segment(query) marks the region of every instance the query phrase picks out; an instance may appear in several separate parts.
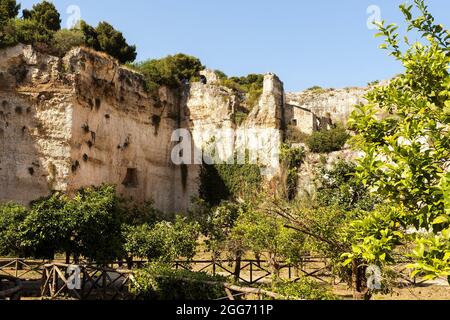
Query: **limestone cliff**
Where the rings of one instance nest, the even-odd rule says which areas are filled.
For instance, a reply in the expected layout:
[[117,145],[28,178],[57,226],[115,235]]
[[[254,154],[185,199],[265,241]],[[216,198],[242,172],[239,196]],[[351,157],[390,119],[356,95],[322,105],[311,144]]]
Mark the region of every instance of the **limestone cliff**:
[[[159,88],[158,92],[148,93],[145,88],[145,80],[143,76],[121,65],[107,55],[83,48],[72,49],[63,59],[39,53],[30,46],[20,45],[0,51],[0,201],[16,201],[24,204],[55,191],[72,192],[87,185],[114,184],[121,195],[139,202],[152,200],[159,210],[184,212],[189,208],[192,197],[197,195],[199,186],[199,170],[203,159],[195,156],[177,165],[172,161],[173,149],[180,141],[173,141],[173,134],[179,129],[187,130],[193,138],[192,151],[202,151],[217,134],[222,135],[221,153],[223,162],[233,157],[235,151],[250,150],[254,161],[267,157],[266,179],[270,180],[279,173],[278,153],[286,128],[292,124],[308,134],[329,122],[346,122],[355,104],[361,102],[366,89],[324,90],[285,94],[282,81],[274,74],[265,75],[262,95],[253,107],[244,93],[222,86],[215,73],[207,70],[203,73],[208,83],[192,83],[178,89]],[[301,185],[306,188],[311,185],[312,170],[320,156],[310,155],[300,175]],[[237,121],[237,115],[242,108],[250,111],[242,121]],[[263,150],[254,156],[252,148]],[[258,131],[259,137],[252,136],[251,131]],[[348,151],[346,157],[353,156]]]
[[288,123],[297,127],[301,131],[309,134],[325,126],[330,123],[340,123],[345,125],[354,109],[355,105],[366,102],[364,97],[367,92],[368,88],[346,88],[342,89],[323,89],[309,90],[297,93],[286,93],[286,112],[290,120]]
[[[193,83],[176,91],[161,86],[157,94],[150,94],[145,90],[144,79],[141,75],[120,65],[107,55],[82,48],[73,49],[62,59],[37,52],[30,46],[19,45],[0,51],[0,201],[16,201],[24,204],[55,191],[72,192],[82,187],[106,183],[116,185],[120,194],[136,201],[154,201],[156,207],[164,211],[186,211],[198,190],[199,164],[176,165],[172,162],[171,153],[177,141],[172,141],[173,131],[182,128],[195,132],[226,128],[236,131],[235,114],[239,104],[245,103],[245,97],[217,84]],[[244,126],[281,129],[284,90],[281,82],[273,75],[267,75],[263,95]],[[202,149],[201,141],[194,140],[194,148]]]
[[82,48],[72,50],[62,59],[41,54],[26,46],[20,45],[0,52],[0,200],[28,202],[56,190],[70,192],[81,187],[105,183],[116,184],[120,193],[137,201],[154,200],[159,209],[172,211],[185,210],[193,190],[181,187],[181,181],[176,181],[180,170],[170,163],[171,139],[172,130],[178,127],[179,98],[177,94],[161,87],[158,97],[149,96],[145,90],[142,76],[119,65],[111,57]]

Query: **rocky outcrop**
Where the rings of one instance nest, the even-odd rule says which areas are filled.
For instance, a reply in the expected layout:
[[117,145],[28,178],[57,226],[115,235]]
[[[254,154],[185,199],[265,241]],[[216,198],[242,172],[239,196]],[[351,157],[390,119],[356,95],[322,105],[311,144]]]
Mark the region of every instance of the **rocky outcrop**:
[[333,123],[340,123],[345,125],[354,109],[355,105],[366,102],[364,97],[369,88],[346,88],[344,89],[322,89],[308,90],[303,92],[286,94],[286,105],[287,123],[297,127],[301,131],[305,133],[310,134],[314,131]]
[[[310,133],[323,125],[323,119],[345,123],[355,104],[361,102],[366,89],[318,90],[294,94],[285,94],[282,81],[274,74],[265,74],[263,91],[255,106],[250,107],[248,98],[245,94],[223,86],[215,73],[206,69],[203,73],[203,81],[187,84],[182,88],[175,90],[164,87],[151,94],[146,91],[143,76],[121,65],[107,55],[83,48],[72,49],[63,59],[36,52],[31,46],[19,45],[0,51],[0,201],[16,201],[24,204],[55,191],[72,192],[86,186],[105,184],[114,184],[121,195],[139,202],[154,200],[156,208],[165,211],[185,212],[189,207],[192,197],[197,195],[199,184],[199,170],[203,160],[202,153],[214,140],[219,161],[228,162],[238,153],[238,161],[244,161],[248,152],[249,159],[265,166],[265,173],[268,182],[280,172],[278,155],[286,128],[295,124],[302,132]],[[179,164],[173,159],[181,129],[192,137],[192,144],[179,155],[184,159]],[[317,162],[312,155],[300,176],[304,186],[311,185],[312,169]],[[243,109],[248,111],[244,118],[237,121]]]
[[161,87],[158,97],[150,96],[145,90],[142,76],[119,65],[111,57],[86,49],[77,48],[71,51],[62,59],[41,54],[35,51],[29,46],[18,46],[0,51],[0,201],[18,201],[26,204],[30,201],[56,190],[70,192],[86,186],[107,183],[117,185],[118,192],[137,201],[153,200],[158,209],[169,211],[183,211],[187,209],[191,196],[195,194],[193,189],[183,188],[179,170],[170,161],[171,145],[171,134],[179,125],[180,98],[177,93]]

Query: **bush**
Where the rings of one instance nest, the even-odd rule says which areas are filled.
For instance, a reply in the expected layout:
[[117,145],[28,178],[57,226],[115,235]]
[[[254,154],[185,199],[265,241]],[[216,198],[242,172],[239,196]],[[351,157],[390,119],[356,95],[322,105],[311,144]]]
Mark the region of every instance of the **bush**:
[[288,142],[293,143],[302,143],[306,144],[310,138],[312,136],[301,131],[296,126],[290,125],[289,125],[287,129],[287,134],[286,138]]
[[15,0],[0,0],[0,25],[4,25],[8,20],[16,18],[19,12],[20,8],[20,4],[17,4]]
[[65,215],[63,211],[68,199],[63,195],[59,193],[55,193],[50,197],[38,200],[33,203],[30,212],[21,225],[21,238],[28,254],[35,258],[53,259],[55,254],[59,252],[64,252],[70,250],[70,238],[72,227],[72,221]]
[[173,88],[177,88],[181,86],[184,81],[192,81],[199,77],[200,71],[204,70],[204,67],[198,58],[180,53],[173,56],[168,56],[161,59],[155,59],[136,64],[133,67],[147,78],[147,89],[150,91],[156,90],[160,86],[164,85]]
[[121,32],[116,30],[108,22],[102,22],[98,24],[97,29],[92,27],[82,20],[80,23],[80,30],[61,30],[61,22],[60,15],[53,4],[47,1],[44,1],[34,5],[32,9],[23,11],[23,19],[16,19],[19,8],[14,0],[0,0],[0,48],[11,46],[21,43],[33,45],[38,50],[52,54],[62,55],[75,46],[85,45],[95,50],[104,52],[115,58],[121,63],[125,63],[134,61],[137,55],[135,46],[129,45]]
[[325,207],[329,207],[336,206],[347,211],[358,209],[368,211],[372,211],[376,203],[380,201],[380,200],[370,194],[369,190],[361,183],[355,179],[356,167],[355,163],[343,161],[341,160],[334,164],[332,168],[328,169],[324,167],[321,168],[318,173],[316,179],[318,183],[317,196],[318,205]]
[[45,49],[47,50],[53,38],[53,33],[37,22],[33,20],[29,20],[13,19],[8,22],[3,28],[3,32],[1,39],[0,47],[6,47],[14,45],[18,43],[28,44],[36,46],[40,49]]
[[309,148],[311,152],[318,153],[329,153],[342,150],[346,143],[350,137],[345,128],[341,126],[338,126],[330,130],[323,130],[315,132],[310,137],[307,142]]
[[247,106],[251,110],[258,102],[263,92],[264,75],[260,74],[250,74],[246,76],[242,77],[234,77],[228,78],[224,73],[216,71],[216,72],[221,80],[221,84],[233,90],[241,92],[246,94]]
[[72,48],[85,45],[85,37],[82,31],[75,29],[71,30],[63,29],[55,33],[53,37],[53,48],[55,52],[58,56],[62,56],[72,49]]
[[197,224],[188,222],[179,216],[174,223],[166,222],[159,222],[152,226],[146,224],[138,226],[125,226],[123,233],[125,240],[124,248],[128,256],[148,259],[149,261],[172,262],[181,257],[185,258],[189,260],[195,257],[197,241],[199,234],[199,228]]
[[123,252],[122,249],[123,243],[122,232],[122,225],[125,219],[125,212],[120,199],[116,194],[116,190],[114,186],[104,185],[99,187],[82,189],[76,193],[76,195],[65,204],[64,211],[66,219],[69,219],[72,228],[70,237],[71,249],[74,254],[85,257],[98,263],[109,262],[121,257]]
[[230,200],[242,198],[246,199],[251,197],[260,187],[262,181],[261,168],[255,164],[250,164],[237,164],[231,165],[227,164],[203,165],[200,174],[200,197],[212,206],[218,205],[224,200]]
[[43,1],[34,5],[31,10],[23,10],[23,16],[25,20],[31,20],[42,26],[46,29],[50,31],[54,31],[55,32],[61,29],[61,22],[60,15],[53,3],[47,1]]
[[330,292],[324,287],[317,282],[313,280],[306,278],[302,278],[295,282],[278,282],[272,290],[286,297],[294,299],[305,300],[337,300],[337,297]]
[[285,189],[286,195],[289,200],[293,200],[297,196],[298,190],[299,173],[302,165],[305,159],[305,151],[303,147],[299,148],[293,147],[287,144],[283,144],[280,149],[280,159],[282,162],[284,170],[286,177],[286,184]]
[[179,301],[188,300],[215,300],[225,297],[225,293],[223,283],[227,280],[219,276],[211,276],[205,273],[197,272],[192,272],[183,270],[177,271],[173,270],[168,266],[157,264],[150,264],[147,268],[135,271],[135,281],[131,291],[135,295],[137,300],[175,300]]
[[137,55],[135,46],[130,46],[126,41],[121,32],[114,29],[109,23],[105,22],[98,23],[97,29],[95,29],[98,47],[94,47],[94,49],[105,52],[114,57],[121,63],[133,62],[136,58]]
[[22,239],[20,235],[21,225],[27,216],[28,214],[28,210],[20,205],[14,204],[7,204],[3,205],[0,205],[0,256],[17,256],[22,257],[26,254],[22,243]]

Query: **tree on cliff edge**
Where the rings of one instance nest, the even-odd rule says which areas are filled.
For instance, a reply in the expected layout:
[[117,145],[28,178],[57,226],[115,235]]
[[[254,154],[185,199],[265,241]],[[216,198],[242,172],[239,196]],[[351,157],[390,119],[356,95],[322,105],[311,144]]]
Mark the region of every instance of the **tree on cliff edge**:
[[100,22],[96,28],[94,28],[86,23],[85,21],[81,21],[80,26],[85,38],[85,45],[96,50],[105,52],[114,57],[122,63],[133,62],[136,58],[137,54],[136,51],[136,46],[131,46],[129,45],[121,32],[116,30],[112,25],[106,22]]
[[23,16],[25,20],[34,20],[39,24],[43,26],[48,30],[53,31],[57,31],[61,29],[61,22],[60,15],[53,3],[46,1],[42,2],[37,4],[33,6],[31,10],[26,10],[28,9],[23,10]]
[[0,24],[3,25],[10,19],[11,19],[15,18],[18,14],[20,9],[20,4],[17,4],[15,0],[0,0]]

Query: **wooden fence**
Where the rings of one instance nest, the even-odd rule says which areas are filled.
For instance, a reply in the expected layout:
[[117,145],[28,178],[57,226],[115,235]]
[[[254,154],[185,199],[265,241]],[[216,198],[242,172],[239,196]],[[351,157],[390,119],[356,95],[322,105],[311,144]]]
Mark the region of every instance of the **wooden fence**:
[[77,265],[80,270],[81,285],[80,289],[72,288],[68,270],[71,266],[67,264],[53,263],[54,264],[45,264],[42,279],[41,296],[44,298],[54,299],[64,297],[82,300],[94,299],[99,300],[122,300],[127,298],[129,293],[129,288],[132,278],[133,272],[129,270],[116,270],[105,267],[98,267],[87,265]]
[[4,275],[22,279],[26,277],[34,277],[36,278],[42,276],[43,268],[48,261],[27,260],[18,258],[12,258],[10,259],[0,259],[0,275]]
[[[241,260],[238,265],[236,261],[220,260],[195,260],[190,262],[182,261],[178,261],[173,264],[174,268],[178,270],[180,269],[191,270],[199,272],[206,272],[215,275],[222,275],[226,277],[233,277],[240,282],[249,285],[253,285],[262,282],[271,280],[273,273],[269,266],[268,262],[263,260]],[[310,277],[324,283],[333,283],[337,280],[330,271],[325,259],[318,257],[305,257],[301,263],[295,265],[283,263],[278,270],[280,277],[285,280],[296,281],[303,277]]]
[[[88,266],[78,266],[81,270],[81,289],[73,289],[70,287],[71,281],[68,277],[70,265],[57,263],[46,264],[43,275],[41,296],[50,300],[74,298],[80,300],[112,300],[132,298],[129,288],[134,280],[133,272],[128,270],[117,270]],[[223,286],[224,292],[224,297],[218,300],[233,300],[242,299],[246,297],[251,297],[275,299],[281,299],[285,300],[290,298],[279,294],[258,288],[244,287],[233,284],[208,281],[203,281],[192,279],[179,279],[183,281],[200,282],[206,285],[219,285]]]

